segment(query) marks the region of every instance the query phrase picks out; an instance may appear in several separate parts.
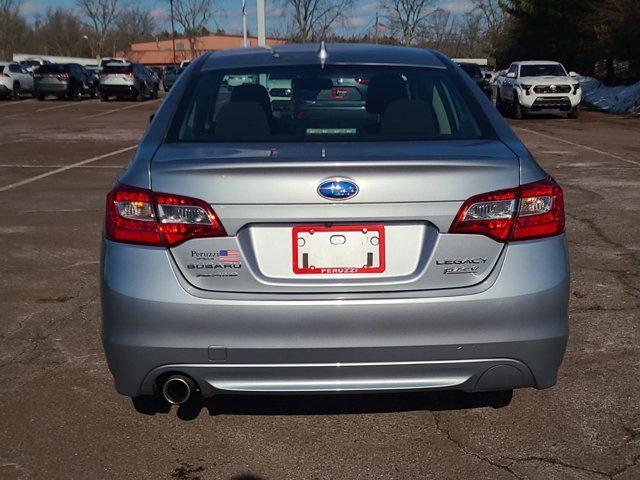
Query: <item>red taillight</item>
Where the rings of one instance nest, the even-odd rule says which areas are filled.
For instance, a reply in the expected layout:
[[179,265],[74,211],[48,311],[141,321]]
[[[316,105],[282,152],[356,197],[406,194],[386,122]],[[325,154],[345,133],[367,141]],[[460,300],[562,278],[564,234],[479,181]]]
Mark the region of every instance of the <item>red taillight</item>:
[[107,197],[105,228],[106,238],[117,242],[169,247],[177,245],[191,238],[227,236],[225,232],[215,213],[207,203],[197,199],[169,194],[152,192],[148,190],[121,184],[116,184]]
[[558,235],[564,231],[564,203],[562,190],[552,177],[540,181],[523,185],[517,188],[492,192],[471,197],[460,208],[451,226],[449,233],[461,233],[482,234],[502,242],[533,239]]
[[358,84],[364,85],[368,85],[369,83],[369,78],[359,77],[355,79]]
[[564,200],[562,188],[550,177],[544,180],[520,186],[520,197],[519,208],[513,231],[511,235],[511,240],[522,240],[546,237],[558,235],[564,231],[565,221]]

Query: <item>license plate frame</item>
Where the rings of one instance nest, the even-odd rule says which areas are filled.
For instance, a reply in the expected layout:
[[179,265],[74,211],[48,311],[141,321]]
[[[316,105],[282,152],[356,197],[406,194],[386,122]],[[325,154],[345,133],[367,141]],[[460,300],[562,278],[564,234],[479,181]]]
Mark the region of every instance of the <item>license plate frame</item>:
[[[357,224],[355,225],[300,225],[292,227],[292,261],[293,273],[301,275],[309,274],[322,275],[338,275],[383,273],[386,269],[386,255],[385,232],[384,224]],[[355,232],[362,231],[364,235],[377,233],[378,244],[371,247],[378,249],[378,266],[355,265],[319,266],[311,265],[307,266],[301,265],[299,261],[300,253],[298,242],[299,234],[302,233],[312,235],[316,233],[330,233],[339,235],[342,232]]]

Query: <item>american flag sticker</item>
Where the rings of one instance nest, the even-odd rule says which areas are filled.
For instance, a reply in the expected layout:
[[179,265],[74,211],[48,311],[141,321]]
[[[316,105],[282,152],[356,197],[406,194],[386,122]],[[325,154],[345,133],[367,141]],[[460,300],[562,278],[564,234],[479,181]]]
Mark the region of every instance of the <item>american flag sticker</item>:
[[218,253],[218,259],[220,263],[236,263],[240,261],[240,256],[238,250],[220,250]]

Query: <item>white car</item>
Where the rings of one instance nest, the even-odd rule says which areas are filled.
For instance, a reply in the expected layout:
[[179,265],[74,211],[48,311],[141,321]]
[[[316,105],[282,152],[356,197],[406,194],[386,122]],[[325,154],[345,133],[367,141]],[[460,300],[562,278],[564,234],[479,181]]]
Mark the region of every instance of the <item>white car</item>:
[[557,62],[549,61],[522,61],[512,63],[507,71],[495,80],[496,100],[496,105],[502,112],[510,112],[516,118],[520,119],[526,116],[529,112],[552,111],[566,112],[568,118],[577,118],[581,99],[581,91],[578,80],[578,74],[574,72],[567,72],[563,65]]
[[22,93],[27,92],[34,94],[34,80],[32,75],[21,65],[15,62],[0,62],[0,97],[15,100],[19,99]]

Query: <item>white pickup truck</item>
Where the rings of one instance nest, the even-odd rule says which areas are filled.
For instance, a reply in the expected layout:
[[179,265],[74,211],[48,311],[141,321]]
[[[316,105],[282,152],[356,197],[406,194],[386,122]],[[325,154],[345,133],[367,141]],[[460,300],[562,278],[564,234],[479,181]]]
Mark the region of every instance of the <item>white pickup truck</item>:
[[520,61],[511,63],[509,68],[496,78],[494,88],[497,108],[504,113],[511,113],[515,118],[522,119],[530,112],[541,111],[555,111],[566,112],[567,117],[577,119],[581,100],[581,91],[576,72],[567,72],[561,63],[550,61]]

